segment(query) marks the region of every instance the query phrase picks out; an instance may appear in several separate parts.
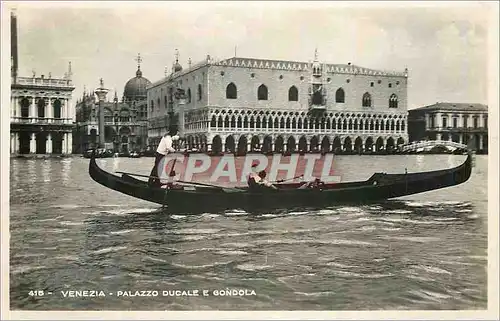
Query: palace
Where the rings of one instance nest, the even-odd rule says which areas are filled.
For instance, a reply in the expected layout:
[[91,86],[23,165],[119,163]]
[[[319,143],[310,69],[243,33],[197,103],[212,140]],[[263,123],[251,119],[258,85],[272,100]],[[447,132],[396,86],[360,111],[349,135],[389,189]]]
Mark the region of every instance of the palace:
[[[147,144],[147,112],[146,89],[151,83],[147,78],[143,77],[140,68],[141,56],[137,56],[138,67],[135,77],[130,79],[125,85],[121,102],[119,102],[116,92],[112,102],[106,100],[99,102],[96,96],[96,91],[84,92],[82,99],[77,101],[76,108],[76,129],[74,133],[75,148],[80,154],[89,149],[99,147],[108,149],[118,152],[126,153],[130,151],[145,149]],[[104,132],[102,138],[99,128],[99,116],[100,108],[102,108],[104,125],[103,123]],[[104,98],[107,90],[104,90]],[[103,144],[98,144],[102,140]]]
[[407,126],[407,82],[408,72],[379,71],[349,64],[331,64],[321,63],[316,52],[313,62],[298,62],[236,57],[220,60],[209,57],[197,64],[191,64],[185,69],[178,63],[178,54],[171,74],[149,86],[147,91],[149,128],[148,132],[149,144],[156,146],[169,124],[177,122],[181,133],[186,137],[188,147],[204,151],[244,153],[250,151],[275,152],[342,151],[369,151],[392,150],[408,141]]
[[408,128],[410,141],[433,140],[437,140],[452,141],[458,143],[469,145],[471,149],[481,152],[487,153],[488,147],[488,106],[481,104],[452,103],[439,102],[435,104],[415,109],[409,111]]
[[72,93],[75,88],[72,84],[71,61],[69,65],[68,70],[63,78],[52,78],[51,74],[37,77],[34,71],[32,77],[18,77],[17,27],[17,18],[14,11],[11,15],[11,59],[12,63],[11,76],[12,81],[11,86],[10,129],[11,135],[10,150],[11,154],[72,154],[72,135],[74,116],[72,101]]

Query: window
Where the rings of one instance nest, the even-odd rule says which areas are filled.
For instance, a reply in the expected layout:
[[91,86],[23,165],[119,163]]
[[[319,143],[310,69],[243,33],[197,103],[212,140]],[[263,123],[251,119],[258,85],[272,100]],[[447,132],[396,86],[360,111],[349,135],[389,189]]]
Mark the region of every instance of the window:
[[389,102],[389,108],[397,108],[398,106],[398,99],[396,95],[394,94],[393,93],[390,97]]
[[191,103],[191,92],[190,88],[188,88],[187,93],[187,103]]
[[371,95],[369,93],[365,93],[363,96],[362,101],[362,106],[365,107],[371,107]]
[[[23,98],[21,101],[21,113],[20,117],[27,118],[29,117],[29,108],[30,104],[28,99],[27,98]],[[59,108],[60,106],[60,101],[58,100],[55,101],[58,102],[59,102]],[[56,105],[54,102],[54,109]],[[55,114],[54,112],[54,116],[55,118]],[[57,118],[59,118],[58,116]],[[59,113],[60,115],[60,112]]]
[[458,119],[457,118],[453,118],[453,128],[457,128],[458,126]]
[[474,117],[473,122],[473,126],[474,128],[478,128],[478,118],[476,117]]
[[345,93],[343,89],[341,88],[339,88],[336,92],[335,96],[336,98],[336,103],[344,103],[345,101]]
[[268,100],[268,91],[267,87],[263,84],[258,87],[258,100]]
[[295,86],[291,86],[288,93],[288,100],[291,101],[298,101],[298,90]]
[[483,125],[484,128],[488,128],[488,117],[484,117],[484,127]]
[[39,118],[44,118],[45,116],[45,106],[46,104],[44,99],[42,97],[38,102],[37,104],[38,114],[37,114]]
[[370,87],[374,87],[374,82],[371,82],[370,85]]
[[198,84],[198,101],[202,99],[202,88],[201,84]]
[[463,116],[463,126],[464,128],[468,128],[468,116]]
[[442,127],[445,128],[447,127],[447,119],[448,118],[444,117],[442,119]]
[[389,83],[388,86],[390,88],[392,88],[392,83]]
[[227,85],[226,90],[226,98],[229,99],[237,99],[237,88],[235,84],[233,83],[231,83]]
[[150,105],[151,111],[155,110],[154,109],[154,102],[155,101],[151,100]]

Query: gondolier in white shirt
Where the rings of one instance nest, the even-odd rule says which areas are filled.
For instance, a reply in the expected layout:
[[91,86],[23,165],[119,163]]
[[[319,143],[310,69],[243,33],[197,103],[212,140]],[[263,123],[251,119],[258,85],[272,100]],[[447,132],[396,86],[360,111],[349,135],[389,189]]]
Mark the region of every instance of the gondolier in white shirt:
[[169,153],[175,152],[175,148],[173,146],[173,142],[179,140],[179,136],[176,128],[172,127],[162,138],[159,144],[155,154],[155,160],[154,165],[152,169],[148,183],[151,186],[158,186],[162,185],[158,176],[158,166],[161,160]]

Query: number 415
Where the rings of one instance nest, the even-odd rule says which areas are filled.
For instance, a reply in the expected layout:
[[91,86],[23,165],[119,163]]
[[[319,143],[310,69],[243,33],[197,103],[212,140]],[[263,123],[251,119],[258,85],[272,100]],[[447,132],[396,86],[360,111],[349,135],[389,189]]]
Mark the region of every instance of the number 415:
[[43,290],[39,290],[35,291],[31,290],[29,293],[30,296],[44,296],[44,292]]

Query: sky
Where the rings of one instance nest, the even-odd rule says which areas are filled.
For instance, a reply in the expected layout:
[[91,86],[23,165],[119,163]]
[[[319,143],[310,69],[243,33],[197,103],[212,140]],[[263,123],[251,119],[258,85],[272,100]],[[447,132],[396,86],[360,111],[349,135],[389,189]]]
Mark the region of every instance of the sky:
[[441,102],[487,103],[488,50],[489,4],[476,2],[418,3],[378,3],[368,2],[338,3],[308,2],[208,2],[168,2],[138,3],[134,2],[44,3],[9,3],[9,7],[15,7],[18,16],[19,76],[31,76],[33,69],[37,75],[51,73],[53,78],[63,77],[71,60],[75,89],[73,99],[80,98],[85,87],[91,89],[99,86],[99,78],[103,78],[105,86],[113,91],[107,97],[112,99],[114,89],[121,98],[126,81],[135,76],[137,53],[141,55],[143,76],[154,82],[163,78],[166,66],[170,72],[175,56],[175,49],[179,49],[179,62],[185,67],[189,58],[195,63],[204,59],[208,55],[222,59],[234,56],[244,57],[306,61],[312,60],[317,47],[320,60],[327,63],[350,63],[367,68],[400,71],[409,70],[408,91],[408,105],[410,109]]

